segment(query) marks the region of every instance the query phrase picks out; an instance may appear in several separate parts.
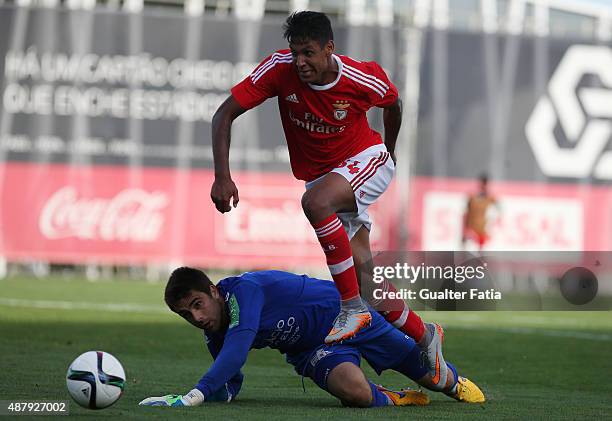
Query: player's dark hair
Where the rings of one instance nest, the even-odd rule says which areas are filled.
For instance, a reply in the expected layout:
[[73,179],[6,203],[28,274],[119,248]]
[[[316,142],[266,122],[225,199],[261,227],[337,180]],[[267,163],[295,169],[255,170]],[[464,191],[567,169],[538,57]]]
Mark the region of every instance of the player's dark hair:
[[167,284],[165,290],[164,298],[166,303],[171,309],[192,290],[200,291],[205,293],[210,296],[211,294],[210,288],[213,284],[206,274],[200,270],[188,267],[181,267],[174,270],[170,276]]
[[479,175],[479,179],[482,184],[487,184],[488,182],[488,174],[486,173],[482,173]]
[[333,33],[330,20],[324,13],[309,11],[293,12],[287,19],[283,27],[284,32],[283,37],[290,43],[304,43],[312,40],[318,42],[322,49],[328,41],[333,40]]

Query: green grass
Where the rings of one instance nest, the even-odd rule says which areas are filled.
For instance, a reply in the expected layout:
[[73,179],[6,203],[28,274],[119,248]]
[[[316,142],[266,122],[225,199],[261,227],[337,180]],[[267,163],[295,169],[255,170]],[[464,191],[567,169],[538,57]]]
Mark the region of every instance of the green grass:
[[[90,411],[71,404],[71,414],[89,419],[144,418],[275,419],[393,419],[397,418],[430,419],[560,419],[607,418],[612,414],[612,319],[609,312],[488,312],[424,313],[424,318],[440,320],[446,328],[445,355],[460,368],[460,372],[478,383],[489,397],[484,405],[460,404],[441,395],[428,392],[433,401],[428,407],[416,408],[347,409],[306,379],[303,392],[300,378],[278,352],[270,350],[252,351],[244,370],[246,378],[239,400],[229,405],[216,403],[197,408],[149,408],[136,406],[143,397],[188,391],[210,364],[211,359],[198,332],[164,309],[162,299],[163,285],[124,281],[90,283],[78,280],[20,278],[0,281],[0,400],[38,399],[66,400],[65,373],[69,363],[83,351],[100,349],[114,354],[126,368],[128,381],[124,395],[113,407],[100,411]],[[391,387],[413,386],[412,382],[395,373],[385,373],[380,379],[368,368],[367,373],[373,380]],[[78,306],[74,309],[57,309],[63,305]],[[130,304],[129,311],[117,304]]]

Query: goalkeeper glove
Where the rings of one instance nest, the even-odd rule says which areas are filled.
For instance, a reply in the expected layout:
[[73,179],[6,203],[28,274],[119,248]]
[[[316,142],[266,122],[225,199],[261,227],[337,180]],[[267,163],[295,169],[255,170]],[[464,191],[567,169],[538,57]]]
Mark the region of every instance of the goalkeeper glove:
[[194,389],[185,395],[167,395],[159,397],[150,397],[143,400],[138,405],[149,406],[165,406],[172,407],[195,406],[201,405],[204,401],[204,395],[198,389]]

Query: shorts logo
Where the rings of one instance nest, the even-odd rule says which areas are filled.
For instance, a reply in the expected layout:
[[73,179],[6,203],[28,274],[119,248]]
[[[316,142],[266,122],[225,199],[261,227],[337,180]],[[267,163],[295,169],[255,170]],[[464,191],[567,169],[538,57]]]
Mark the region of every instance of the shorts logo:
[[315,355],[311,358],[310,363],[313,367],[322,359],[328,355],[332,353],[332,351],[328,351],[321,349],[320,349],[316,351]]
[[348,113],[348,109],[351,105],[347,102],[349,101],[342,100],[338,100],[333,104],[334,110],[334,118],[337,120],[341,120],[345,119]]
[[365,192],[362,190],[360,190],[359,193],[359,198],[361,199],[365,196]]

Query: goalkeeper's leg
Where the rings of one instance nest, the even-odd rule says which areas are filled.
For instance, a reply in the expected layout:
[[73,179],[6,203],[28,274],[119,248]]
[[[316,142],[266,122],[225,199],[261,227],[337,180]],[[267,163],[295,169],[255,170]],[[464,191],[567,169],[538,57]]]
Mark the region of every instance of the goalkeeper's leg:
[[420,385],[434,391],[440,391],[453,398],[459,401],[469,403],[483,403],[486,399],[484,394],[478,386],[468,379],[459,375],[454,365],[447,361],[445,363],[448,367],[446,379],[442,388],[440,387],[442,382],[435,383],[430,372],[423,375],[423,370],[419,363],[418,359],[412,354],[401,364],[394,369],[407,376],[415,381]]
[[339,344],[332,346],[324,346],[311,354],[308,359],[303,370],[297,370],[305,376],[309,377],[321,388],[339,399],[343,405],[353,407],[404,406],[411,405],[425,405],[429,403],[429,398],[422,392],[410,390],[391,391],[368,380],[359,366],[361,357],[359,352],[355,347]]
[[[370,337],[365,334],[353,341],[361,356],[366,359],[375,371],[379,373],[389,369],[402,373],[422,386],[432,390],[442,392],[459,401],[471,403],[480,403],[485,401],[485,396],[476,384],[459,375],[453,365],[445,361],[446,376],[436,380],[423,360],[423,355],[413,339],[388,326],[388,330],[381,335]],[[380,315],[374,312],[373,329],[380,326]]]
[[395,391],[387,389],[368,380],[360,367],[350,362],[344,362],[335,367],[328,376],[327,383],[327,388],[328,392],[337,397],[345,406],[356,407],[404,406],[415,405],[425,405],[429,404],[429,399],[427,395],[419,391],[413,390],[403,390]]

